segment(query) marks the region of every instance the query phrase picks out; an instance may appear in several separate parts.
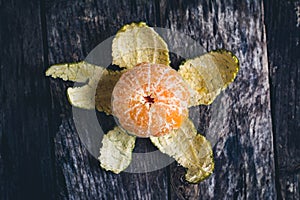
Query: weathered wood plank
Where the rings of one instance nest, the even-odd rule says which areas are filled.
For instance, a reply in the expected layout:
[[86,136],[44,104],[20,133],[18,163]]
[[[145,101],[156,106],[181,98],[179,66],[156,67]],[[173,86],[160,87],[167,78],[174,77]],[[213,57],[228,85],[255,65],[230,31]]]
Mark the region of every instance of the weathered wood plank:
[[51,105],[49,87],[49,82],[43,76],[45,68],[43,58],[43,46],[41,20],[40,12],[41,13],[39,1],[0,1],[0,53],[1,57],[0,62],[0,96],[1,100],[0,109],[0,172],[0,199],[53,199],[55,194],[54,182],[55,178],[53,172],[53,156],[51,153],[50,133],[54,132],[51,117]]
[[[166,1],[155,2],[135,1],[112,1],[92,2],[83,0],[74,2],[61,1],[47,2],[45,8],[36,2],[0,1],[0,8],[0,56],[0,92],[1,96],[0,113],[0,199],[18,199],[22,198],[39,199],[76,199],[80,198],[125,199],[203,199],[261,199],[276,198],[275,189],[272,138],[268,78],[270,74],[273,124],[274,135],[276,140],[277,174],[279,198],[288,199],[299,199],[299,130],[299,109],[300,101],[298,93],[299,78],[299,19],[296,14],[300,1],[287,1],[265,2],[265,14],[261,1],[240,2],[236,1],[192,1],[177,3]],[[124,173],[117,175],[99,169],[99,163],[87,151],[78,138],[73,121],[70,119],[72,115],[71,108],[65,96],[65,89],[72,84],[56,80],[51,82],[52,88],[50,97],[48,81],[44,76],[45,67],[58,62],[71,62],[82,60],[93,47],[116,32],[124,23],[142,20],[150,24],[182,31],[193,38],[208,50],[223,47],[231,50],[240,58],[241,70],[235,82],[217,100],[212,106],[200,108],[199,130],[213,142],[216,159],[216,170],[212,177],[197,185],[188,184],[183,180],[184,169],[173,163],[170,168],[143,174],[130,174]],[[48,46],[43,49],[42,30],[43,15],[46,10],[47,30],[44,34]],[[263,16],[266,16],[270,72],[268,70]],[[49,62],[43,60],[43,52],[49,52]],[[152,149],[151,145],[143,142],[139,149],[145,146],[146,150]]]
[[[168,199],[167,169],[162,169],[154,172],[135,174],[122,173],[119,175],[107,172],[100,168],[98,161],[90,155],[80,141],[74,124],[71,119],[71,108],[66,98],[66,87],[70,85],[56,80],[52,82],[52,96],[60,102],[55,106],[61,110],[64,120],[59,132],[57,134],[55,140],[56,166],[58,173],[62,178],[58,183],[60,198],[67,199],[85,198],[94,199]],[[73,62],[84,59],[93,48],[105,39],[115,34],[120,27],[125,24],[134,21],[145,21],[151,25],[155,25],[157,15],[154,2],[136,1],[100,1],[94,2],[81,0],[76,2],[66,1],[50,1],[46,3],[47,32],[48,38],[49,60],[50,64],[65,62]],[[149,144],[142,147],[147,151],[151,150],[153,147]]]
[[278,197],[281,199],[300,199],[300,138],[299,130],[300,128],[300,97],[299,93],[300,79],[300,48],[299,44],[300,36],[300,1],[265,1],[267,35],[268,47],[268,54],[270,69],[270,74],[273,126],[275,140],[277,168],[277,183]]
[[[241,69],[234,83],[206,110],[200,110],[206,115],[198,122],[205,135],[213,142],[216,165],[214,174],[204,182],[197,185],[187,185],[182,178],[184,171],[175,165],[171,169],[171,182],[173,193],[178,193],[172,198],[229,199],[276,199],[275,184],[274,157],[270,105],[267,54],[264,24],[264,14],[263,5],[261,1],[209,1],[204,1],[182,4],[175,4],[165,0],[161,7],[164,18],[162,24],[169,28],[185,32],[199,42],[208,50],[219,48],[225,48],[234,52],[240,60]],[[176,176],[172,176],[173,171],[177,171]]]
[[[113,34],[122,24],[140,19],[148,22],[152,25],[160,25],[184,32],[200,42],[207,50],[224,47],[233,51],[240,58],[241,70],[236,81],[207,111],[207,117],[203,117],[207,125],[204,133],[215,143],[214,149],[216,158],[216,170],[214,175],[204,182],[198,185],[192,185],[182,182],[180,174],[184,172],[175,166],[171,168],[171,178],[172,192],[176,193],[178,198],[188,197],[193,198],[200,197],[204,199],[211,198],[222,199],[225,192],[228,198],[275,198],[275,188],[272,138],[268,78],[268,70],[266,60],[266,45],[263,21],[263,11],[261,2],[252,2],[246,3],[230,1],[226,3],[205,1],[182,4],[175,4],[165,1],[160,2],[159,17],[154,16],[158,8],[156,4],[149,3],[144,5],[133,1],[129,3],[119,3],[117,7],[113,2],[104,2],[100,5],[80,1],[74,4],[63,2],[48,3],[48,14],[49,56],[51,65],[58,62],[70,62],[83,59],[94,42]],[[67,186],[68,197],[73,197],[71,192],[83,184]],[[135,189],[132,197],[140,193],[136,187],[127,187]],[[148,197],[150,191],[146,189],[141,197]],[[54,91],[55,97],[64,99],[63,94],[59,94]],[[56,142],[57,153],[61,152],[59,142]],[[73,173],[67,168],[62,168],[63,173]],[[140,175],[136,175],[136,186],[141,180]],[[72,151],[77,145],[69,145],[68,151]],[[70,157],[76,160],[76,156],[84,156],[79,153]],[[61,91],[65,85],[54,87]],[[82,177],[77,168],[76,177]],[[173,172],[179,172],[179,175],[172,176]],[[73,166],[69,162],[66,166]],[[62,136],[61,141],[66,140]],[[108,179],[114,182],[114,178]],[[64,101],[61,105],[68,103]],[[87,37],[91,38],[87,42]],[[65,7],[62,11],[58,10]],[[129,178],[130,175],[124,177]]]

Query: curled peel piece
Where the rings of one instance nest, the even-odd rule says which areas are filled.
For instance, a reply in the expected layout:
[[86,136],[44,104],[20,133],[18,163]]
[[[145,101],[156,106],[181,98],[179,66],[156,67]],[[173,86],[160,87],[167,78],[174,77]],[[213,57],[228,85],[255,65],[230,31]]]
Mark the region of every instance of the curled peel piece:
[[206,140],[204,136],[198,134],[191,120],[187,119],[182,125],[179,129],[171,131],[171,133],[163,136],[150,138],[153,144],[158,147],[160,151],[167,154],[172,157],[181,165],[188,169],[185,177],[187,181],[193,183],[197,183],[208,177],[213,171],[214,167],[213,155],[212,150],[210,143]]
[[69,87],[67,90],[68,98],[71,104],[76,107],[86,109],[94,109],[95,107],[95,100],[96,90],[98,83],[101,78],[101,76],[106,69],[98,67],[93,69],[95,70],[94,71],[92,76],[88,79],[88,83],[85,85],[81,87]]
[[114,129],[105,134],[103,138],[102,143],[103,144],[100,150],[100,155],[98,159],[99,159],[101,167],[105,169],[113,172],[117,174],[119,173],[128,167],[131,161],[132,157],[132,153],[134,146],[136,138],[135,136],[128,135],[125,131],[118,127],[115,127]]
[[215,98],[219,95],[221,91],[225,89],[235,78],[239,69],[239,62],[236,56],[230,52],[226,50],[218,50],[216,51],[212,51],[199,57],[192,59],[188,60],[182,65],[180,67],[178,72],[180,73],[183,78],[189,85],[192,91],[192,94],[190,102],[190,106],[196,106],[201,104],[208,105],[212,103]]
[[111,106],[111,98],[113,89],[120,77],[126,70],[119,71],[115,71],[104,69],[100,71],[95,70],[92,78],[90,78],[87,84],[81,87],[68,88],[68,96],[70,103],[74,106],[85,109],[92,109],[96,108],[99,112],[103,111],[108,115],[112,114]]
[[138,64],[143,62],[159,64],[169,65],[170,62],[169,57],[169,53],[167,45],[164,41],[152,28],[148,27],[145,23],[141,22],[142,23],[133,23],[123,26],[118,32],[113,40],[112,49],[113,64],[119,65],[120,67],[124,67],[129,69],[132,68]]
[[54,78],[60,78],[64,80],[65,81],[71,81],[83,83],[85,82],[94,75],[95,70],[100,69],[100,67],[88,63],[84,61],[76,63],[59,64],[51,66],[46,72],[46,76],[50,76]]
[[95,107],[95,97],[94,99],[95,93],[95,87],[93,87],[89,85],[84,85],[86,86],[78,87],[73,87],[75,88],[69,87],[67,90],[67,95],[70,103],[74,106],[79,108],[88,109],[94,109]]
[[126,70],[118,71],[114,71],[110,70],[82,61],[82,62],[66,64],[60,64],[51,66],[46,72],[46,76],[51,76],[54,78],[61,78],[66,81],[66,80],[83,83],[87,82],[84,86],[78,87],[71,87],[67,89],[67,93],[69,101],[72,105],[79,108],[88,109],[92,109],[96,108],[99,112],[103,111],[107,114],[111,114],[111,97],[113,88],[116,83],[122,74]]

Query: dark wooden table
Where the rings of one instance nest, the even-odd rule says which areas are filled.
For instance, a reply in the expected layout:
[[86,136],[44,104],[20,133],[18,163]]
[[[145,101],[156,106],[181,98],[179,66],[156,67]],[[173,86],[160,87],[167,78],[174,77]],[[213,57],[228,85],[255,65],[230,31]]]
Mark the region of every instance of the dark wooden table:
[[[60,0],[23,1],[19,0],[0,0],[0,99],[0,199],[241,199],[300,199],[300,29],[300,1],[251,1],[221,1],[197,0],[179,1],[156,1],[135,0],[127,1],[105,0],[101,1],[83,0],[70,1]],[[123,25],[133,21],[144,21],[153,26],[168,28],[182,32],[194,39],[208,51],[217,48],[226,48],[235,53],[240,60],[241,68],[236,80],[210,107],[200,106],[199,131],[215,141],[213,148],[216,164],[214,174],[204,181],[195,185],[186,183],[182,178],[185,169],[174,163],[165,168],[153,172],[136,174],[122,173],[118,175],[102,170],[97,160],[92,157],[80,141],[72,119],[72,110],[66,98],[65,89],[73,84],[44,77],[45,70],[53,63],[82,61],[95,46],[114,34]],[[153,149],[149,142],[141,140],[140,148]],[[216,118],[214,114],[216,104],[223,112]],[[173,55],[172,60],[175,66],[178,59]]]

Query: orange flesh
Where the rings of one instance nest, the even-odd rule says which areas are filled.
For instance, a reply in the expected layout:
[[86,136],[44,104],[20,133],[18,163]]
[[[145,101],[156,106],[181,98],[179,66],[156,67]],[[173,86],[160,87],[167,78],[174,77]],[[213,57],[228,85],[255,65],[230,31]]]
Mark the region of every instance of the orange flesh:
[[176,129],[180,127],[183,120],[187,118],[188,114],[188,104],[189,96],[188,87],[177,72],[168,66],[157,64],[142,63],[122,75],[120,79],[117,83],[113,91],[112,98],[112,105],[113,113],[118,119],[121,126],[132,134],[142,137],[159,136],[169,133],[172,129]]

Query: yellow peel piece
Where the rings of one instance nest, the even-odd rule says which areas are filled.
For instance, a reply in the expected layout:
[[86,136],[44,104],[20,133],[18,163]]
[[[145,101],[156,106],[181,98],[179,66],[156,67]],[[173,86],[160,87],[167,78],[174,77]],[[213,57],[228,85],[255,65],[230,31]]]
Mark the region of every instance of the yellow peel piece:
[[167,154],[172,157],[181,165],[188,169],[185,177],[187,181],[193,183],[197,183],[203,180],[209,176],[213,172],[214,166],[212,148],[209,142],[202,135],[198,134],[192,122],[188,118],[182,125],[179,129],[171,131],[171,133],[163,136],[157,137],[149,137],[154,145],[157,146],[160,151]]
[[169,57],[169,53],[167,45],[164,41],[153,29],[154,28],[148,27],[145,23],[141,22],[139,23],[133,23],[123,26],[117,33],[113,41],[112,50],[113,64],[119,65],[120,67],[124,67],[129,69],[137,65],[137,64],[145,62],[150,63],[169,65],[170,62]]
[[128,167],[131,161],[132,157],[132,151],[133,151],[136,138],[135,136],[128,135],[125,131],[118,127],[115,127],[115,128],[104,135],[102,142],[103,145],[100,149],[100,155],[98,159],[99,159],[101,167],[105,169],[113,172],[117,174],[119,173]]
[[94,109],[95,107],[95,97],[94,99],[95,93],[95,87],[92,87],[88,85],[86,85],[81,87],[77,87],[71,88],[70,86],[67,90],[67,93],[69,101],[72,105],[79,108],[88,109]]
[[112,113],[111,104],[111,99],[113,90],[116,84],[120,78],[121,76],[126,70],[118,71],[104,70],[100,78],[96,91],[95,101],[96,107],[98,111],[103,111],[107,114],[111,114]]
[[[88,82],[87,84],[81,87],[70,87],[67,89],[67,93],[69,101],[72,105],[79,108],[88,109],[94,109],[95,107],[95,100],[96,90],[99,80],[100,80],[103,73],[106,69],[98,67],[96,69],[95,67],[91,77],[89,77]],[[106,94],[109,95],[111,94]]]
[[65,81],[69,81],[80,82],[85,82],[91,77],[94,75],[94,71],[98,68],[100,69],[100,67],[88,63],[84,61],[76,63],[59,64],[51,66],[46,72],[46,76],[50,76],[54,78],[61,78]]
[[87,82],[87,84],[83,86],[79,87],[71,87],[67,89],[67,93],[69,101],[72,105],[79,108],[88,109],[92,109],[96,108],[99,112],[103,111],[107,114],[111,114],[111,97],[114,86],[119,79],[122,74],[126,70],[118,71],[114,71],[110,70],[82,61],[82,62],[66,64],[60,64],[51,66],[46,72],[46,76],[51,76],[54,78],[61,78],[66,81],[68,80],[71,81],[83,83]]
[[219,95],[221,91],[225,89],[235,78],[239,69],[239,62],[236,56],[230,52],[226,50],[218,50],[216,51],[212,51],[199,57],[192,59],[188,60],[182,65],[180,67],[178,72],[180,73],[183,78],[189,85],[192,91],[192,95],[190,101],[190,106],[194,106],[202,104],[207,105],[212,103],[215,98]]

